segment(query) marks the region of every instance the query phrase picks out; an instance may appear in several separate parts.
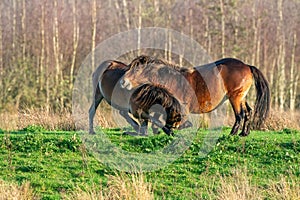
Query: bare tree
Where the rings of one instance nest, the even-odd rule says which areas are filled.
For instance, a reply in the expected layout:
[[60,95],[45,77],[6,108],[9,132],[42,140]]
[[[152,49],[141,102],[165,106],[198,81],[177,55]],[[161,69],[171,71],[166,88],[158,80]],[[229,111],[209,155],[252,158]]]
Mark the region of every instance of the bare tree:
[[[204,47],[213,59],[227,56],[239,58],[245,62],[259,67],[266,74],[272,89],[272,106],[280,108],[281,110],[288,109],[294,110],[299,108],[299,64],[300,60],[299,35],[299,16],[297,12],[300,8],[300,2],[293,0],[288,3],[282,0],[276,1],[265,1],[209,0],[197,1],[189,0],[185,1],[151,0],[119,0],[106,2],[98,0],[84,1],[73,0],[53,1],[41,0],[1,0],[0,5],[0,74],[1,78],[0,91],[1,109],[7,104],[14,105],[20,103],[20,107],[25,105],[44,106],[48,108],[70,107],[69,102],[71,98],[74,76],[87,55],[92,51],[92,68],[95,68],[95,48],[97,43],[114,34],[133,28],[138,28],[138,49],[142,44],[141,31],[143,27],[159,26],[176,30],[193,38]],[[184,65],[185,61],[181,54],[177,59],[172,53],[174,46],[170,32],[166,31],[164,41],[165,51],[153,52],[157,55],[176,62],[178,58],[180,63]],[[132,59],[136,51],[125,58]],[[13,86],[22,81],[22,86],[18,87]],[[124,41],[125,44],[132,41]]]
[[296,75],[295,72],[295,56],[297,41],[297,35],[295,31],[293,34],[293,43],[291,56],[291,60],[290,77],[290,87],[289,91],[290,99],[290,110],[293,111],[295,110],[295,105],[297,94],[297,90],[299,78],[299,72],[296,71]]
[[220,0],[220,6],[221,22],[221,56],[224,57],[225,57],[225,20],[224,5],[224,0]]
[[55,82],[58,87],[60,79],[60,77],[59,79],[61,71],[60,70],[61,68],[60,63],[60,46],[59,33],[58,16],[58,1],[56,0],[54,0],[54,13],[53,36],[53,46],[55,62],[55,67],[56,71],[55,76]]
[[16,0],[12,0],[13,8],[13,16],[12,21],[13,19],[12,30],[12,38],[13,36],[12,43],[12,62],[15,62],[16,60],[16,51],[17,35],[16,37],[17,31],[17,4]]
[[95,67],[95,55],[96,41],[97,25],[97,2],[98,1],[94,0],[92,2],[92,48],[91,46],[92,50],[91,61],[92,68],[94,71]]
[[3,34],[2,36],[3,30],[3,26],[2,22],[3,24],[2,19],[3,21],[2,17],[3,3],[1,0],[0,5],[0,12],[1,10],[0,17],[0,78],[3,74],[4,69],[3,64]]
[[124,13],[126,22],[126,27],[128,31],[130,29],[130,25],[129,12],[127,0],[123,0]]
[[282,112],[284,110],[285,96],[285,87],[286,89],[285,80],[285,61],[286,53],[285,40],[285,36],[283,28],[283,0],[279,0],[277,5],[279,18],[279,22],[277,30],[277,34],[279,42],[278,60],[277,64],[278,68],[278,81],[279,85],[278,86],[279,104],[279,108]]
[[39,91],[42,91],[44,87],[44,68],[46,67],[45,64],[45,8],[44,1],[42,1],[41,6],[41,12],[40,27],[41,43],[40,56],[40,60],[39,65],[40,63],[39,70]]
[[27,39],[26,22],[26,1],[24,0],[22,0],[22,14],[21,23],[23,36],[22,47],[22,59],[24,63],[26,59],[26,47]]
[[70,70],[70,76],[69,74],[70,80],[70,89],[74,88],[73,87],[74,71],[76,59],[78,46],[79,40],[79,26],[77,20],[77,2],[78,1],[74,0],[72,5],[73,15],[73,49],[72,60]]

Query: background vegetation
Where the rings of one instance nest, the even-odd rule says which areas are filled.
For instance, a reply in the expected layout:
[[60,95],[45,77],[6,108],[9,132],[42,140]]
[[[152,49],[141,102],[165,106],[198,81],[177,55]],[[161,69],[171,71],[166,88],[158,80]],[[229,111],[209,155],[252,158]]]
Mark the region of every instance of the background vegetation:
[[[294,110],[299,108],[300,100],[299,96],[300,88],[299,84],[300,58],[299,36],[300,32],[299,0],[260,1],[215,0],[190,1],[148,0],[124,0],[110,1],[90,0],[86,1],[70,0],[54,0],[50,1],[42,0],[1,0],[0,6],[0,109],[9,111],[27,108],[42,108],[46,111],[70,110],[73,84],[77,71],[84,59],[100,43],[109,37],[120,32],[136,28],[151,27],[160,27],[171,28],[187,35],[199,42],[213,59],[218,59],[224,57],[236,57],[252,65],[258,66],[268,78],[272,91],[272,107],[282,111],[286,109]],[[171,55],[167,52],[172,49],[172,44],[166,44],[166,52],[159,56],[172,61]],[[124,62],[128,62],[132,57],[122,58]]]

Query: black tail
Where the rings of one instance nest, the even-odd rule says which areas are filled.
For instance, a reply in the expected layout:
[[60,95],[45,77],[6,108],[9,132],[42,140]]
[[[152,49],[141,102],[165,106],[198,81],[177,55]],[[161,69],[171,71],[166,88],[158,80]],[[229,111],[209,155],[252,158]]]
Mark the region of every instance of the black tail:
[[253,129],[259,129],[264,122],[268,116],[268,115],[270,108],[270,92],[269,85],[266,79],[260,70],[253,66],[249,66],[253,75],[255,81],[256,93],[256,98],[254,112],[253,121],[252,123]]

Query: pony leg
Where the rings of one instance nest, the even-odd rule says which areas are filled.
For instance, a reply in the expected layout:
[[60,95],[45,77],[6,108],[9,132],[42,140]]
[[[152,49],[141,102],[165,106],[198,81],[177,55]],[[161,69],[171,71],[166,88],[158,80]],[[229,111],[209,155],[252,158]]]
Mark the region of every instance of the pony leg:
[[233,108],[235,115],[235,122],[233,126],[230,134],[232,135],[236,135],[240,127],[240,124],[244,117],[244,112],[242,106],[242,104],[236,99],[234,100],[230,99],[231,104]]
[[103,98],[102,94],[100,92],[99,86],[97,86],[95,93],[93,102],[89,110],[89,133],[91,134],[95,134],[93,124],[94,117],[96,112],[96,110]]
[[133,127],[136,132],[139,132],[140,128],[139,124],[131,117],[129,116],[128,112],[124,111],[119,111],[120,115]]
[[245,102],[244,107],[245,112],[245,116],[244,123],[242,131],[239,135],[241,136],[245,136],[249,135],[250,131],[250,121],[252,113],[252,109],[251,108],[248,104],[249,103]]
[[157,127],[161,127],[164,132],[168,135],[172,135],[173,137],[174,134],[172,130],[167,127],[163,125],[163,123],[158,120],[154,118],[151,118],[152,125],[153,124],[157,126]]
[[[151,128],[152,128],[153,134],[159,134],[160,132],[159,127],[154,123],[152,123]],[[153,117],[155,120],[159,120],[160,114],[156,112],[155,112]]]
[[147,136],[148,134],[148,119],[146,119],[142,121],[139,132],[142,136]]
[[165,126],[163,127],[162,128],[162,129],[166,134],[170,136],[174,136],[174,132],[170,129]]

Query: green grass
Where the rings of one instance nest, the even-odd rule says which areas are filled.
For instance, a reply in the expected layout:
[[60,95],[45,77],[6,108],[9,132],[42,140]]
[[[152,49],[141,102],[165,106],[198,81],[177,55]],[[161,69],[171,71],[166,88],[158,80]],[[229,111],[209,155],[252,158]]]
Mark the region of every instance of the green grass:
[[[256,186],[266,188],[273,182],[279,181],[280,177],[288,174],[296,178],[296,183],[300,181],[300,131],[285,129],[279,132],[272,132],[252,131],[248,137],[229,136],[230,129],[224,127],[220,136],[210,152],[204,157],[202,153],[205,149],[202,142],[209,131],[200,130],[188,150],[171,164],[155,171],[144,172],[148,182],[152,184],[156,198],[177,199],[208,199],[213,198],[211,191],[217,191],[221,177],[232,177],[236,169],[244,170]],[[23,130],[11,132],[0,130],[0,179],[10,182],[16,182],[20,184],[26,181],[30,182],[35,192],[43,199],[60,199],[62,194],[66,194],[80,187],[84,188],[94,185],[101,185],[106,188],[109,175],[114,175],[117,171],[101,163],[89,152],[82,146],[80,132],[48,131],[36,126],[30,126]],[[123,135],[120,129],[110,129],[105,131],[111,142],[125,151],[132,152],[149,153],[159,150],[165,146],[172,143],[173,138],[163,134],[155,136],[143,137],[135,137]]]

